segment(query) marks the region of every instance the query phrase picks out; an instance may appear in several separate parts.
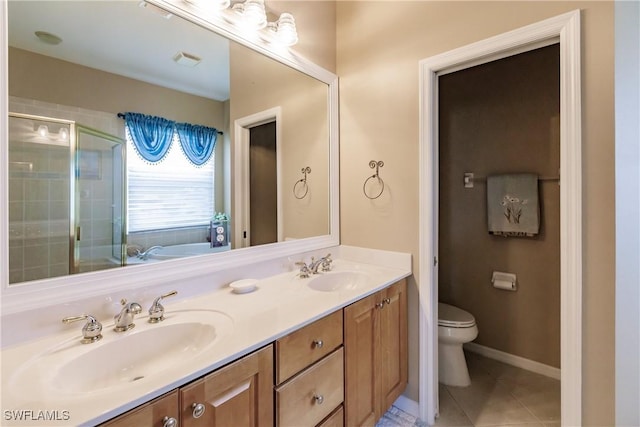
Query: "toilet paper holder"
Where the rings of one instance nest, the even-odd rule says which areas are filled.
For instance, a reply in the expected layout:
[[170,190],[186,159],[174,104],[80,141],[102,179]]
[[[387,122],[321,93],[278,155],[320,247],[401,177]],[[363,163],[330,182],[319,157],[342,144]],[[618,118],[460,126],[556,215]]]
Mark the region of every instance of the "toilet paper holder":
[[517,278],[515,274],[503,272],[494,271],[492,275],[491,281],[494,287],[498,289],[508,290],[512,291],[516,291],[517,287],[516,282],[517,282]]

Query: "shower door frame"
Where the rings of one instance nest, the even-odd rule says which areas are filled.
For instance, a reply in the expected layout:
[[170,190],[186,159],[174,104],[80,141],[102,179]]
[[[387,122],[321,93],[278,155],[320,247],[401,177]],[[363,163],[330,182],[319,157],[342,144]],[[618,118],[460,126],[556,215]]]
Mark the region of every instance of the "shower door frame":
[[69,126],[69,188],[69,225],[68,229],[69,233],[69,275],[71,275],[79,273],[77,247],[76,243],[79,214],[79,207],[77,189],[77,183],[78,177],[77,168],[78,160],[77,156],[78,152],[78,146],[80,134],[77,130],[82,130],[84,133],[114,142],[121,146],[123,163],[122,182],[123,209],[121,232],[121,263],[121,267],[125,265],[126,255],[126,188],[126,149],[125,141],[116,136],[79,124],[75,121],[31,114],[10,112],[7,119],[14,118],[55,123]]

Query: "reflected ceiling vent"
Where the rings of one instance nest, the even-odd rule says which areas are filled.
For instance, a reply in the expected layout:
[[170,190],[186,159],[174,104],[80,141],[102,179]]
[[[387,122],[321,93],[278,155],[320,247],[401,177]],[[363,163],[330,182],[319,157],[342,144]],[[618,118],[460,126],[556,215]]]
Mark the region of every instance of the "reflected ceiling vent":
[[193,67],[197,65],[201,62],[201,58],[191,54],[184,52],[179,52],[172,58],[177,64],[189,67]]

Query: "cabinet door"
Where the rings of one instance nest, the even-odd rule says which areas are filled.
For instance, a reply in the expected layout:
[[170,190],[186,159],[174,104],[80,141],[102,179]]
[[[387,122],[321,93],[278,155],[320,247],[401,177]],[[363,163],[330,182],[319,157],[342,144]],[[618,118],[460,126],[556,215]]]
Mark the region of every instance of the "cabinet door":
[[176,422],[175,426],[178,426],[177,420],[179,419],[178,391],[176,390],[165,395],[155,400],[145,404],[138,408],[132,410],[102,425],[102,427],[163,427],[165,423],[165,416],[168,422],[172,417]]
[[383,301],[385,306],[378,311],[380,331],[378,336],[380,341],[376,348],[380,351],[380,364],[376,374],[380,383],[381,396],[379,416],[382,416],[402,393],[406,388],[408,377],[407,332],[407,311],[406,280],[402,280],[386,289]]
[[374,426],[377,420],[376,411],[379,392],[375,388],[380,386],[375,381],[375,371],[378,364],[378,353],[376,349],[377,311],[376,304],[380,304],[381,296],[377,293],[344,308],[344,340],[345,362],[345,425],[352,427],[361,426]]
[[[270,345],[227,366],[181,389],[181,414],[183,427],[214,426],[225,427],[229,426],[240,427],[260,427],[273,425],[273,349]],[[198,414],[199,410],[203,410],[202,414]],[[197,407],[193,405],[203,405]]]

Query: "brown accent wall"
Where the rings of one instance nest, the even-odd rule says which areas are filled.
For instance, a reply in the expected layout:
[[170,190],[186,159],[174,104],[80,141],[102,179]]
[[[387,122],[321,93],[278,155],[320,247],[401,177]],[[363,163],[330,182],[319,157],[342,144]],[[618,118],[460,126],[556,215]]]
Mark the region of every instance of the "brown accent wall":
[[[532,173],[548,177],[558,176],[560,131],[559,124],[559,44],[547,47],[442,76],[439,80],[439,198],[439,300],[467,310],[475,316],[480,332],[475,343],[555,367],[560,367],[560,265],[559,184],[553,181],[539,181],[541,229],[537,236],[524,238],[492,236],[487,233],[486,182],[475,182],[474,188],[464,188],[462,176],[466,172],[473,172],[477,177],[506,173]],[[517,292],[495,289],[491,283],[492,271],[517,273]]]

